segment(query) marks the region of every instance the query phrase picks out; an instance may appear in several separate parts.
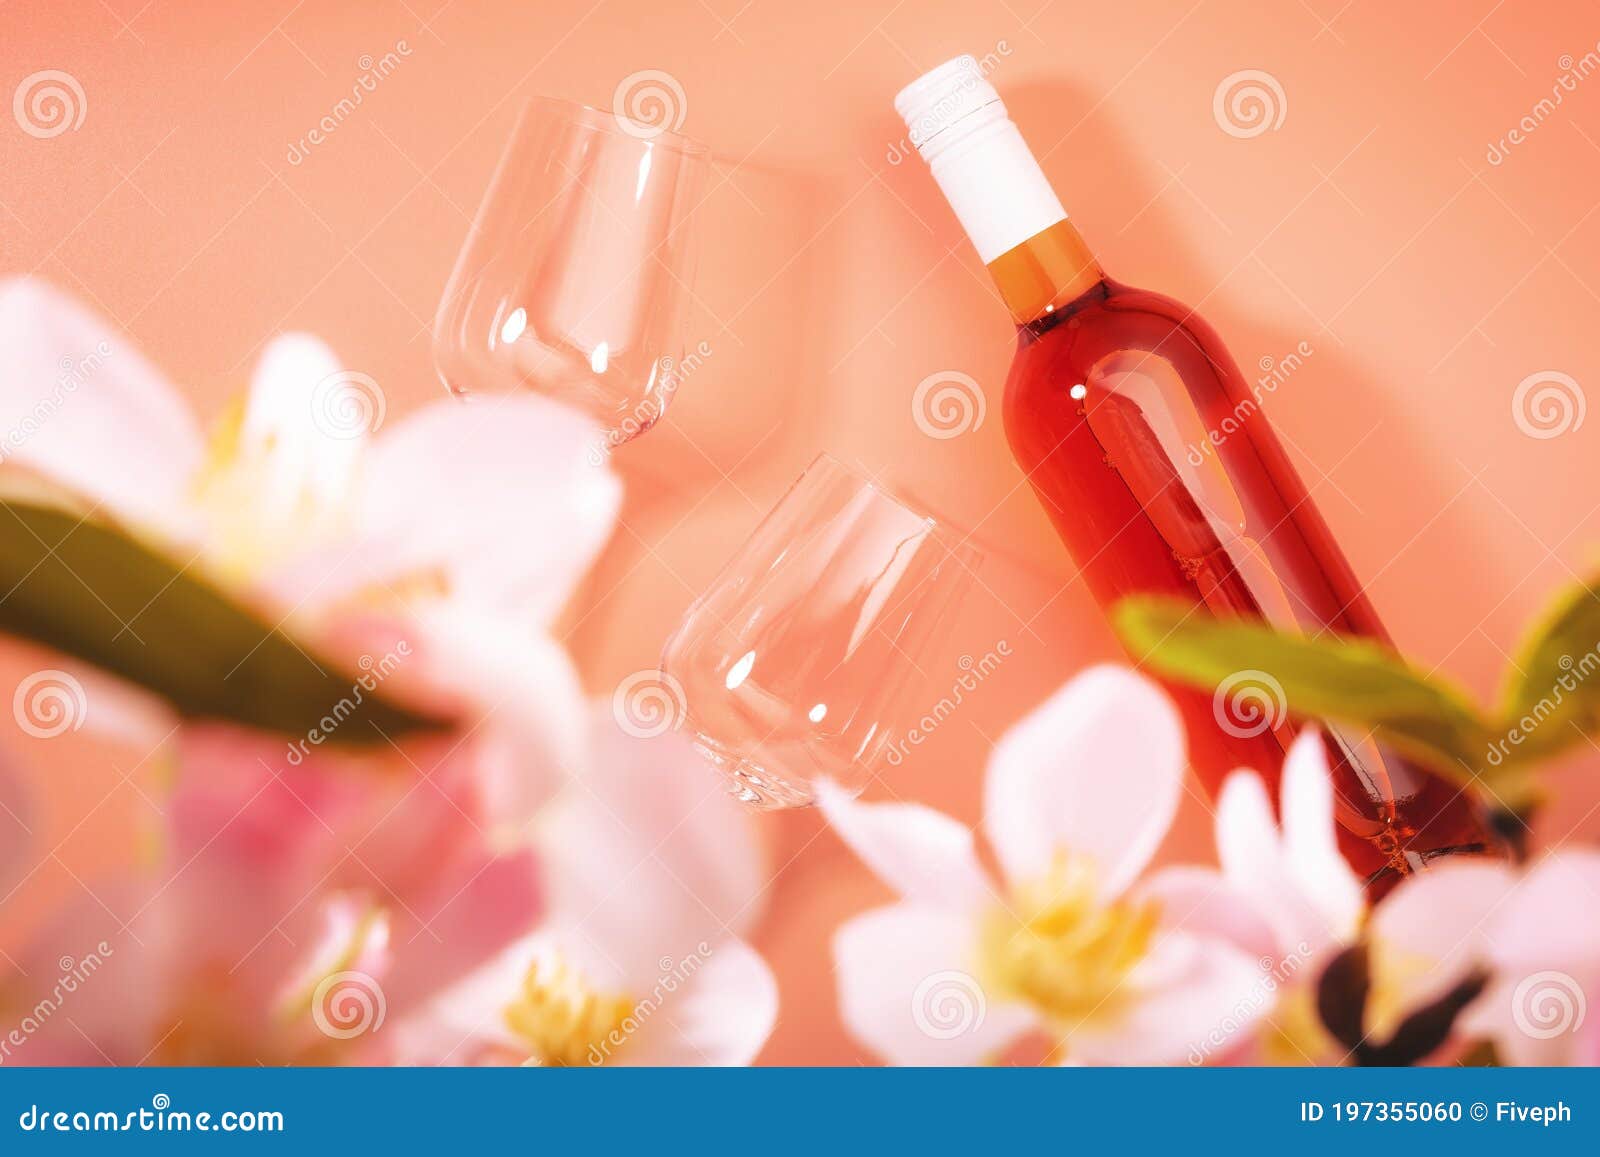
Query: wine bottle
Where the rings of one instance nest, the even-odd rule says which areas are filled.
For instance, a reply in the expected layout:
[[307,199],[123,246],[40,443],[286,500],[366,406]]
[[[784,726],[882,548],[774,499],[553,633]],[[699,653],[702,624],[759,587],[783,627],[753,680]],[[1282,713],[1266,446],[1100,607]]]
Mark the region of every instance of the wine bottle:
[[[940,66],[905,88],[894,101],[917,148],[991,274],[1017,328],[1017,347],[1006,385],[1004,416],[1009,445],[1091,591],[1103,608],[1132,593],[1177,596],[1214,615],[1256,616],[1284,629],[1345,634],[1388,642],[1388,636],[1275,436],[1252,390],[1214,331],[1180,302],[1109,279],[1071,221],[978,62],[966,55]],[[1438,855],[1490,850],[1479,809],[1458,788],[1349,727],[1324,723],[1344,853],[1377,894]],[[1210,693],[1168,684],[1184,716],[1194,768],[1213,793],[1232,768],[1252,767],[1274,787],[1293,728],[1269,674],[1242,671],[1234,687]]]

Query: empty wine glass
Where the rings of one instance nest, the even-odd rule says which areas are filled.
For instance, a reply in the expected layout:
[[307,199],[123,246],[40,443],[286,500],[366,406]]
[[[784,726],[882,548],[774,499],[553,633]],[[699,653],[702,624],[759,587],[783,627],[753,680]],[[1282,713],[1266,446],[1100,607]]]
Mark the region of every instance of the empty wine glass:
[[729,776],[736,796],[764,810],[812,803],[817,779],[828,776],[854,791],[863,787],[883,758],[891,737],[911,723],[906,701],[922,675],[921,665],[948,625],[948,611],[967,587],[979,554],[939,524],[828,455],[815,460],[688,612],[664,650],[663,675],[679,695],[685,727],[700,749]]
[[660,418],[676,386],[684,354],[686,285],[691,276],[690,221],[708,168],[706,147],[654,123],[549,98],[534,98],[524,110],[466,239],[435,318],[434,363],[448,389],[458,394],[534,390],[588,410],[607,430],[612,446],[640,434]]

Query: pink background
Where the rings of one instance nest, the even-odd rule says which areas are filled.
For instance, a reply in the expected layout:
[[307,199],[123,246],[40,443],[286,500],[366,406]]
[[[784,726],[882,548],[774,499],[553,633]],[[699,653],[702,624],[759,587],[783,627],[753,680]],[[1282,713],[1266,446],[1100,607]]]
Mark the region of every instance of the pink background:
[[[919,161],[890,162],[903,133],[889,103],[899,86],[955,53],[996,54],[995,82],[1082,231],[1115,275],[1196,304],[1247,368],[1308,343],[1315,353],[1264,404],[1402,648],[1487,697],[1530,614],[1587,562],[1600,522],[1600,416],[1548,440],[1527,436],[1512,417],[1517,383],[1542,370],[1598,381],[1600,75],[1586,78],[1497,166],[1486,155],[1600,38],[1593,5],[1342,3],[986,3],[564,2],[516,3],[68,0],[0,8],[0,97],[41,68],[70,71],[88,97],[81,129],[38,141],[0,115],[0,273],[36,273],[87,299],[129,332],[210,417],[240,388],[261,345],[281,329],[311,329],[382,386],[394,415],[437,395],[427,353],[432,309],[521,100],[545,92],[608,108],[624,76],[660,68],[683,86],[687,131],[715,150],[692,334],[713,349],[660,428],[616,458],[630,488],[623,526],[570,619],[570,643],[595,694],[655,661],[670,624],[807,460],[823,447],[888,477],[974,530],[990,561],[926,687],[930,704],[950,686],[960,659],[1009,641],[1014,654],[886,787],[973,818],[986,750],[1006,725],[1084,663],[1116,655],[1115,645],[1007,456],[998,413],[1012,335],[984,274]],[[811,815],[772,820],[777,877],[759,945],[779,970],[784,1010],[764,1060],[849,1062],[863,1056],[838,1026],[826,944],[832,927],[884,894]],[[163,771],[86,737],[46,742],[7,732],[46,798],[36,835],[53,854],[0,914],[1,950],[90,875],[132,859],[144,785]],[[989,418],[971,434],[932,441],[912,421],[910,393],[930,373],[967,372],[987,389]],[[1216,86],[1241,68],[1271,72],[1287,98],[1282,126],[1247,140],[1224,133],[1212,115]],[[288,154],[364,71],[403,40],[411,54],[299,165]],[[1548,822],[1552,836],[1597,831],[1592,758],[1561,769],[1571,791]],[[1193,798],[1167,854],[1206,856],[1209,817]],[[12,649],[6,678],[40,665]]]

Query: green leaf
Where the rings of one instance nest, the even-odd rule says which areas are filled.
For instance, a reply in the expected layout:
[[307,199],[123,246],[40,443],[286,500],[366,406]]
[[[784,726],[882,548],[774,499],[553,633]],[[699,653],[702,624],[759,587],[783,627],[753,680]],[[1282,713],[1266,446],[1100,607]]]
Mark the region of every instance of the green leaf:
[[1491,728],[1463,695],[1442,682],[1417,672],[1391,651],[1373,642],[1333,636],[1318,638],[1280,632],[1262,622],[1240,619],[1218,619],[1178,600],[1140,597],[1121,601],[1113,616],[1114,625],[1131,652],[1165,675],[1207,689],[1217,689],[1248,674],[1293,713],[1306,717],[1336,720],[1372,730],[1379,739],[1432,766],[1459,783],[1481,790],[1480,775],[1505,803],[1520,807],[1531,795],[1526,773],[1511,760],[1488,763]]
[[[412,731],[444,729],[448,722],[414,712],[357,683],[353,677],[205,579],[109,523],[87,517],[59,500],[20,493],[12,485],[0,499],[0,629],[88,662],[162,696],[182,715],[218,719],[298,737],[318,729],[329,743],[371,744]],[[333,713],[339,722],[331,730],[322,721]]]
[[1547,756],[1582,739],[1584,734],[1600,728],[1600,577],[1592,577],[1559,597],[1530,632],[1521,647],[1500,706],[1500,717],[1508,748],[1514,747],[1522,759]]

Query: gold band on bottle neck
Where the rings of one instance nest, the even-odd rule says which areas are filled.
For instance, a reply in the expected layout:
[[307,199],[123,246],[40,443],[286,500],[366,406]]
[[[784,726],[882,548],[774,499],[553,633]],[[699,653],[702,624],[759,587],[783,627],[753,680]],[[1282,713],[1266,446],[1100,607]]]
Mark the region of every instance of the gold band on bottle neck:
[[996,258],[987,267],[1017,325],[1025,325],[1075,300],[1103,279],[1103,273],[1094,256],[1070,220],[1063,219]]

